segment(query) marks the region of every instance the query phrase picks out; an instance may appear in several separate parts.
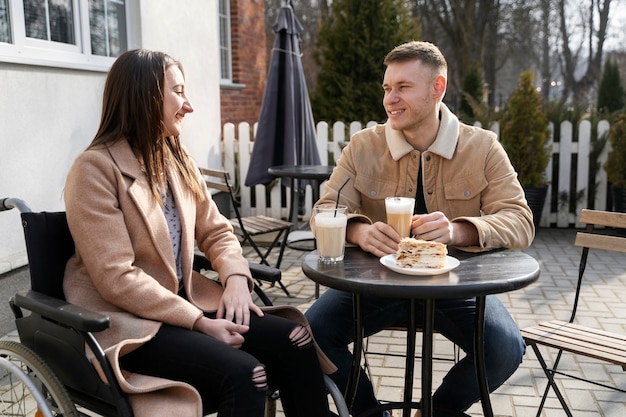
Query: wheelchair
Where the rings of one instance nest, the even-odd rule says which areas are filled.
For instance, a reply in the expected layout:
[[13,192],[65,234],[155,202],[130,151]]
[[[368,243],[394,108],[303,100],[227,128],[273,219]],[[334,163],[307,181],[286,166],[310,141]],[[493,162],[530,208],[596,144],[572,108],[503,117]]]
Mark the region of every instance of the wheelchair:
[[[9,301],[21,343],[0,340],[0,415],[43,417],[62,416],[91,416],[95,414],[107,417],[132,417],[133,413],[129,401],[115,377],[111,366],[93,334],[109,327],[109,317],[69,303],[64,299],[62,285],[66,261],[74,254],[74,243],[67,224],[65,212],[33,212],[21,199],[5,198],[0,200],[0,211],[16,208],[20,211],[26,244],[30,274],[30,289],[17,292]],[[324,376],[327,388],[339,417],[349,417],[343,395],[329,377]],[[253,278],[264,280],[280,279],[280,270],[260,264],[249,263]],[[198,271],[212,270],[210,262],[203,255],[196,255],[193,268]],[[278,391],[268,394],[266,417],[274,416],[275,401],[279,396]],[[254,290],[260,301],[268,306],[273,304],[257,284]],[[88,358],[86,349],[90,350],[96,366]]]

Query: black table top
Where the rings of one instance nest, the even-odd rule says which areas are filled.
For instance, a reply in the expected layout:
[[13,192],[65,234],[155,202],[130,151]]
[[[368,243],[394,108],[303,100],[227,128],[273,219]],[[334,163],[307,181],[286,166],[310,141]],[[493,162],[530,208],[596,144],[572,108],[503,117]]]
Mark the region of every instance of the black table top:
[[282,165],[278,166],[273,166],[267,169],[269,174],[279,177],[287,177],[299,179],[326,180],[329,178],[332,173],[334,166],[324,165]]
[[360,294],[376,295],[397,298],[458,298],[480,296],[505,292],[522,288],[537,280],[541,271],[538,262],[532,257],[522,251],[512,250],[498,250],[476,254],[464,252],[450,248],[449,255],[459,259],[461,265],[450,271],[439,275],[421,276],[407,275],[395,272],[382,265],[378,258],[355,247],[346,247],[344,261],[333,264],[319,262],[317,252],[311,252],[305,257],[302,266],[304,274],[314,281],[328,287]]

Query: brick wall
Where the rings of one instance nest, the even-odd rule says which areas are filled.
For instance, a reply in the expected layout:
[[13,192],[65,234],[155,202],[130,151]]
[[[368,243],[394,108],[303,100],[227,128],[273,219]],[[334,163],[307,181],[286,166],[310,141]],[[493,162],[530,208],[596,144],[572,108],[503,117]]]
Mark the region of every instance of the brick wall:
[[244,122],[255,123],[258,119],[265,86],[267,71],[267,62],[265,24],[265,0],[231,0],[231,27],[233,86],[222,86],[220,95],[221,101],[221,117],[222,125],[229,122],[234,123]]

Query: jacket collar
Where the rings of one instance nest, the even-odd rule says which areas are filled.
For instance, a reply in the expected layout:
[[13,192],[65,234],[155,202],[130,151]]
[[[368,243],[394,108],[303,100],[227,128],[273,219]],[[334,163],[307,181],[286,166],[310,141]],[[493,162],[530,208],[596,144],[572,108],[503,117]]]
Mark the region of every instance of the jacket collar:
[[[447,159],[451,159],[454,153],[458,140],[460,122],[456,116],[449,110],[445,104],[440,103],[440,126],[435,140],[428,150],[428,151],[439,155]],[[390,125],[386,122],[385,129],[386,142],[392,157],[396,161],[414,150],[414,149],[407,141],[402,131],[392,129]]]
[[[127,140],[121,139],[107,146],[108,151],[123,175],[133,179],[126,191],[134,202],[152,239],[154,246],[168,268],[174,283],[177,282],[175,266],[176,265],[168,227],[162,209],[154,200],[147,178],[130,145]],[[176,184],[169,184],[176,199],[180,198]],[[183,274],[191,268],[184,263],[183,268]],[[171,181],[172,176],[168,168],[168,180]],[[188,233],[183,226],[183,234]]]
[[122,173],[136,180],[143,175],[141,167],[127,140],[121,139],[111,144],[106,146],[111,156]]

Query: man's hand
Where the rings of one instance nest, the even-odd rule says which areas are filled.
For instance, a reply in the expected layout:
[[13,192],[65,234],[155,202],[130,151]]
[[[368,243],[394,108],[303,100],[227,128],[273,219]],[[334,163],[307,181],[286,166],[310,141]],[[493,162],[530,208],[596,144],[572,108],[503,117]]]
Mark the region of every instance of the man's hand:
[[217,313],[217,318],[220,319],[222,318],[237,324],[248,326],[250,322],[250,311],[252,311],[262,318],[263,313],[259,307],[253,302],[248,285],[248,279],[244,276],[239,276],[235,275],[228,278]]
[[466,222],[452,222],[441,212],[433,212],[428,214],[414,215],[412,219],[411,232],[415,238],[443,243],[447,245],[460,246],[473,246],[479,243],[477,228],[472,223]]
[[411,233],[416,239],[420,239],[440,242],[448,245],[451,242],[453,233],[453,228],[452,224],[442,212],[431,212],[433,213],[415,215],[412,217],[411,228]]
[[379,257],[397,252],[398,244],[401,239],[400,235],[388,224],[381,222],[377,222],[373,224],[369,224],[360,222],[348,222],[346,238],[347,242],[356,244],[365,251]]

